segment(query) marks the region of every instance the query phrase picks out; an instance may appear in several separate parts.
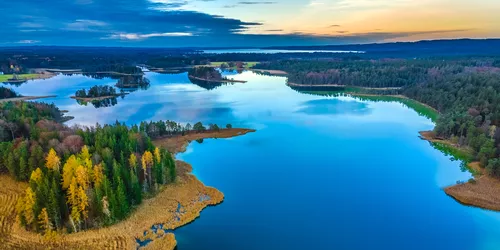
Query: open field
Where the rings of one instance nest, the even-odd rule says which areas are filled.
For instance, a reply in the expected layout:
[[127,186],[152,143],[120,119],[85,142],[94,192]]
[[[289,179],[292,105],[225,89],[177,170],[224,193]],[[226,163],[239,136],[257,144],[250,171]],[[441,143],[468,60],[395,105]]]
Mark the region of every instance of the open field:
[[[18,79],[27,79],[25,80],[37,79],[39,78],[39,74],[21,74],[17,75]],[[10,79],[14,77],[13,76],[12,74],[8,75],[0,75],[0,82],[6,82]]]

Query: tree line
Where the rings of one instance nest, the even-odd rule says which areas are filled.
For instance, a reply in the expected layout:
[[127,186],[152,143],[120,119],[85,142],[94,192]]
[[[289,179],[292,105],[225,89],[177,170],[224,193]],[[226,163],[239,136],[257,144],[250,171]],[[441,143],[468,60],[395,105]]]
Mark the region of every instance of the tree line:
[[7,88],[2,86],[1,88],[0,86],[0,99],[4,99],[11,98],[19,97],[20,95],[15,92],[15,91],[10,88]]
[[471,158],[481,162],[481,166],[485,167],[488,173],[494,176],[500,177],[500,162],[499,158],[500,148],[500,129],[497,129],[500,124],[500,71],[484,70],[476,69],[454,75],[442,75],[422,83],[408,85],[402,90],[402,94],[433,107],[442,112],[436,123],[435,132],[437,136],[450,140],[460,146],[468,148],[471,152]]
[[282,70],[288,72],[288,82],[313,86],[318,85],[332,84],[376,88],[401,87],[416,83],[420,83],[441,75],[449,75],[456,74],[476,68],[480,68],[484,69],[493,68],[496,58],[440,58],[418,59],[391,59],[369,60],[334,59],[312,60],[283,60],[261,63],[255,66],[255,68],[262,69],[273,69]]

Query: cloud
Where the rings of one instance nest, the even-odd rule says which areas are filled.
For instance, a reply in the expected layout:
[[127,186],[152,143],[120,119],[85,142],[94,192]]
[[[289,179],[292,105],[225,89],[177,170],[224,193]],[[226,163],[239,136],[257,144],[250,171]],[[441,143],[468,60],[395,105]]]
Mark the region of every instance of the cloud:
[[97,20],[78,19],[73,22],[67,24],[65,28],[66,30],[79,31],[100,31],[102,30],[98,28],[100,28],[108,26],[109,25],[105,22]]
[[193,34],[188,32],[173,32],[167,33],[169,32],[165,33],[156,33],[146,34],[126,33],[115,34],[103,39],[111,39],[132,40],[139,40],[156,37],[176,37],[189,36],[193,36]]
[[[3,24],[0,30],[0,44],[19,45],[21,41],[25,44],[49,45],[122,46],[191,47],[252,46],[315,45],[377,42],[387,39],[392,39],[420,34],[430,34],[465,31],[466,30],[440,30],[420,32],[406,32],[395,33],[374,31],[360,34],[349,33],[349,34],[336,33],[329,35],[320,35],[309,33],[287,33],[279,27],[267,30],[262,22],[253,22],[185,9],[194,2],[209,2],[213,0],[51,0],[48,8],[46,2],[38,0],[17,0],[1,6],[3,19],[8,21]],[[234,5],[227,5],[228,8],[275,4],[273,0],[263,1],[233,1]],[[310,5],[325,7],[329,1],[310,1]],[[354,0],[360,6],[372,0]],[[335,24],[331,27],[341,27]],[[406,0],[394,0],[400,2]]]
[[342,34],[350,32],[348,31],[336,31],[336,33]]
[[335,24],[333,25],[327,26],[331,28],[336,27],[341,27],[341,25]]
[[240,1],[242,2],[238,2],[238,4],[245,5],[256,5],[267,4],[265,5],[270,4],[275,4],[278,2],[262,1],[264,2],[254,1]]
[[33,44],[38,43],[41,41],[35,40],[21,40],[16,43],[21,44]]
[[314,0],[313,0],[307,5],[310,7],[316,7],[320,6],[325,5],[325,3],[320,1]]

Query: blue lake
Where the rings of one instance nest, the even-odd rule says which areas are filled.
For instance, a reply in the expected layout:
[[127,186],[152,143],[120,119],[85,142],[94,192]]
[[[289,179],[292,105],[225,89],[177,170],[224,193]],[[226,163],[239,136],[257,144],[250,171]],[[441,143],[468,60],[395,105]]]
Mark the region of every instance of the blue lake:
[[62,110],[69,110],[68,115],[76,117],[67,124],[93,125],[120,121],[132,124],[145,120],[174,120],[179,122],[230,123],[235,127],[255,128],[257,132],[229,139],[206,140],[202,143],[193,142],[186,152],[177,156],[193,165],[195,175],[207,185],[215,187],[226,195],[223,204],[205,209],[196,221],[175,231],[179,250],[325,249],[443,249],[488,250],[500,249],[500,213],[463,206],[445,194],[441,188],[470,178],[470,173],[460,171],[460,162],[454,161],[418,137],[418,131],[433,129],[433,123],[400,103],[363,101],[352,97],[323,97],[296,92],[285,85],[286,78],[255,75],[252,71],[231,76],[249,82],[223,85],[209,91],[191,83],[185,74],[166,74],[146,73],[152,85],[148,89],[135,91],[121,99],[113,107],[97,108],[91,105],[83,106],[68,98],[78,89],[104,84],[114,85],[117,81],[109,78],[98,80],[80,76],[58,76],[51,79],[31,81],[14,89],[24,95],[59,95],[55,98],[41,100],[55,103]]

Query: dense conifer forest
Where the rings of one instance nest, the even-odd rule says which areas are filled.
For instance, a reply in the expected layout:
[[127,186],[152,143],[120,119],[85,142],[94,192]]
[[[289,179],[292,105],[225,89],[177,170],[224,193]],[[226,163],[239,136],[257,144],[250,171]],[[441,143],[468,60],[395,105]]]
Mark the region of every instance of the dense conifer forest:
[[94,98],[108,96],[115,96],[118,94],[116,89],[114,87],[105,85],[103,86],[95,86],[91,87],[88,91],[84,89],[75,91],[75,95],[76,97],[85,98]]
[[5,99],[10,98],[19,97],[19,96],[16,92],[9,88],[4,87],[0,87],[0,99]]
[[220,130],[217,125],[212,124],[207,128],[200,122],[193,125],[188,124],[184,125],[171,121],[144,122],[130,127],[119,123],[102,126],[98,124],[94,127],[66,126],[58,122],[64,118],[58,108],[53,105],[35,102],[0,102],[0,129],[1,133],[0,152],[0,173],[7,173],[17,180],[29,182],[29,186],[16,206],[19,222],[29,230],[40,232],[49,237],[54,236],[58,230],[73,232],[112,224],[127,217],[136,205],[140,204],[144,195],[155,193],[162,184],[174,182],[176,177],[175,163],[171,154],[165,150],[154,147],[150,140],[161,137]]

